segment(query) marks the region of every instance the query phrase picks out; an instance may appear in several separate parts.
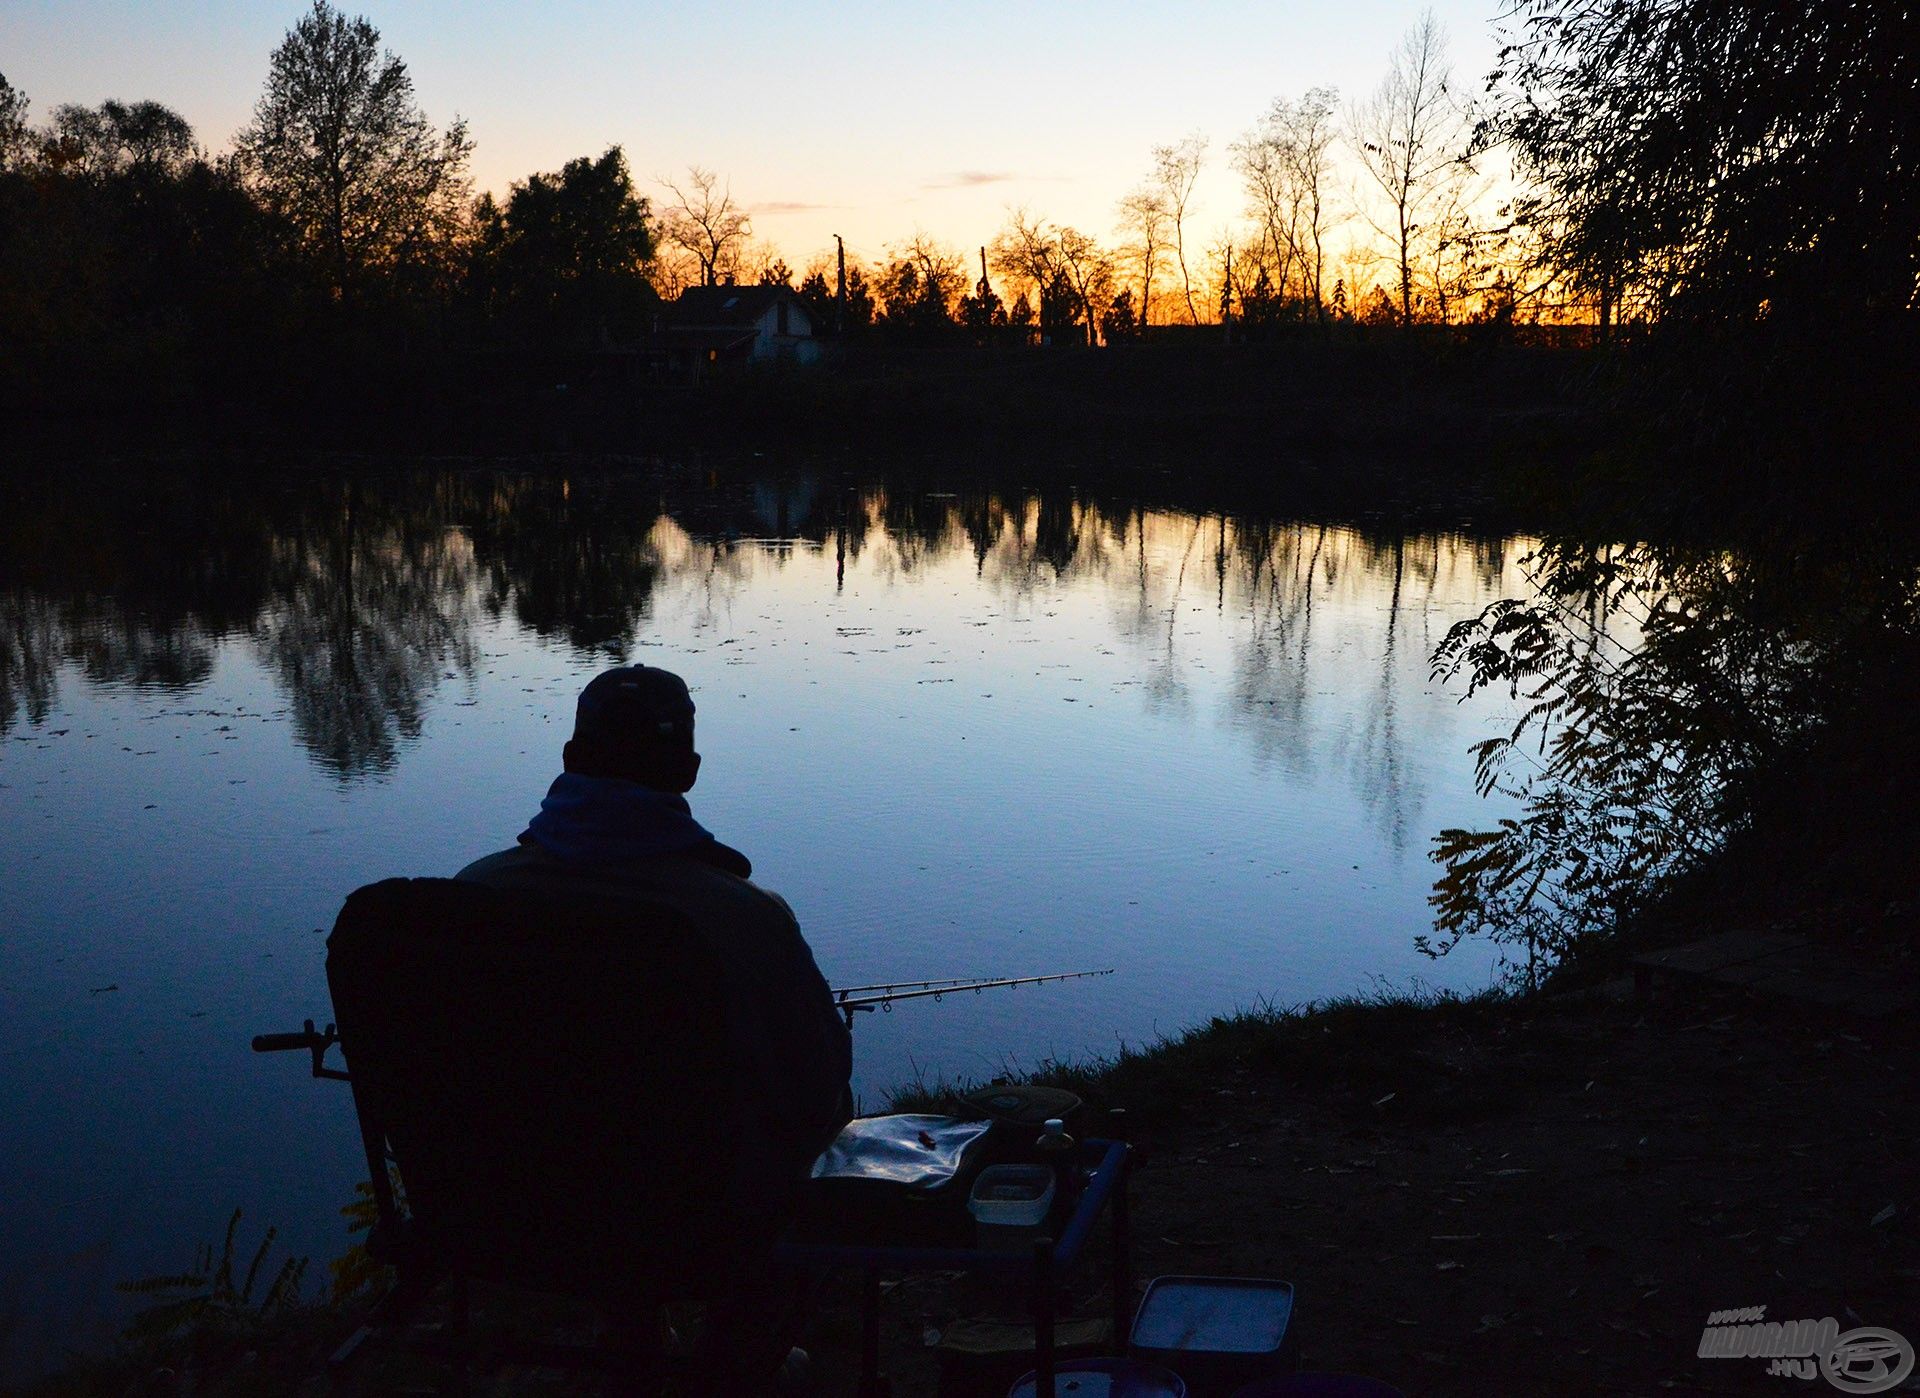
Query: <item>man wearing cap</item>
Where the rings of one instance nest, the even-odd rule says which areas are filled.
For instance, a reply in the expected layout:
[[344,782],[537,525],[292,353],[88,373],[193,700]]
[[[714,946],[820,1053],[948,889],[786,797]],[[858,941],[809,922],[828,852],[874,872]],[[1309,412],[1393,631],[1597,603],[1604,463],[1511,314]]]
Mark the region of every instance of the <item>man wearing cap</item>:
[[747,880],[752,866],[744,854],[720,842],[694,819],[684,795],[695,783],[701,759],[694,747],[694,705],[683,679],[663,669],[637,665],[612,669],[591,680],[579,697],[573,736],[563,749],[563,769],[517,844],[462,868],[456,878],[496,887],[626,895],[677,911],[704,936],[723,966],[730,993],[722,1012],[752,1080],[745,1085],[754,1129],[740,1132],[732,1183],[743,1199],[783,1209],[806,1178],[811,1163],[850,1118],[851,1038],[787,903]]

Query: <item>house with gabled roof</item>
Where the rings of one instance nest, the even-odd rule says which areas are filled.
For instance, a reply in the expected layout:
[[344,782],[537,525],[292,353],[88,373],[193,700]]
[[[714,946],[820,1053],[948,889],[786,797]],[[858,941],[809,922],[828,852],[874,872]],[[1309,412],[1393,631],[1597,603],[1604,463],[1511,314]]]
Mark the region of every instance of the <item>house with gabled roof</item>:
[[688,346],[697,344],[711,365],[730,359],[764,363],[810,364],[816,361],[822,347],[813,313],[789,286],[729,285],[692,287],[683,292],[670,309],[668,333]]

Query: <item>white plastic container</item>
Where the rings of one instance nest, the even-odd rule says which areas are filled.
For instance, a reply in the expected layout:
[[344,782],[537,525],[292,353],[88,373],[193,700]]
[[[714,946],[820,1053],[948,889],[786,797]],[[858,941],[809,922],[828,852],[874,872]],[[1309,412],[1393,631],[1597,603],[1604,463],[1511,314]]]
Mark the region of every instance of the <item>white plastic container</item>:
[[969,1199],[969,1211],[975,1222],[977,1244],[983,1250],[999,1252],[1025,1251],[1042,1234],[1054,1201],[1055,1183],[1053,1168],[1044,1164],[1001,1164],[987,1167],[976,1177]]

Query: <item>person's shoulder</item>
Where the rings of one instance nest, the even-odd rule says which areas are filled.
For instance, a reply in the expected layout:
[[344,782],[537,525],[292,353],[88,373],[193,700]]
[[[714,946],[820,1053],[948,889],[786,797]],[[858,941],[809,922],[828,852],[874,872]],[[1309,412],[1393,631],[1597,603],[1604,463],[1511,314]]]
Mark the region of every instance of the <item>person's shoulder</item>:
[[730,917],[754,916],[791,927],[799,926],[791,908],[782,896],[718,862],[695,853],[665,855],[651,862],[646,882],[659,889],[679,891],[689,901],[714,908],[725,907]]
[[587,896],[603,896],[661,902],[695,916],[721,917],[730,922],[750,917],[797,930],[798,922],[785,898],[743,876],[744,858],[736,863],[704,851],[657,855],[629,862],[591,866],[569,866],[536,846],[522,845],[489,854],[465,866],[454,876],[456,880],[508,889],[532,887]]
[[797,926],[797,918],[784,896],[772,890],[746,880],[749,887],[764,898],[788,920]]
[[756,901],[771,901],[785,907],[784,901],[776,894],[751,880],[747,875],[694,851],[661,856],[651,863],[660,876],[672,881],[694,885],[718,893]]
[[508,881],[537,870],[552,862],[550,857],[536,848],[524,845],[517,845],[476,859],[459,870],[453,877],[456,881],[473,883],[490,884]]

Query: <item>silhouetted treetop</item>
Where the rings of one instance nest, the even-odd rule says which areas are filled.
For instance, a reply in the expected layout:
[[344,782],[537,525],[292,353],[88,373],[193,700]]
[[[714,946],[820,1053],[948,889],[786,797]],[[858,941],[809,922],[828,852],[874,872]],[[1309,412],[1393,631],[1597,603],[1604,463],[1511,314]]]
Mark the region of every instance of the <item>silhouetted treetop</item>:
[[[838,287],[827,267],[817,266],[811,268],[796,292],[812,313],[817,326],[834,326],[839,312]],[[871,325],[874,312],[873,295],[864,270],[850,258],[846,270],[846,293],[843,325],[848,333],[856,333]]]
[[127,172],[144,177],[179,175],[198,155],[191,126],[182,116],[156,101],[142,101],[129,104],[110,100],[95,108],[67,103],[54,109],[51,127],[44,139],[42,158],[48,167],[94,178]]
[[1736,5],[1717,0],[1518,0],[1511,10],[1522,36],[1504,51],[1492,81],[1500,106],[1485,134],[1510,139],[1521,171],[1542,187],[1525,209],[1546,234],[1548,256],[1592,286],[1636,291],[1651,311],[1714,321],[1878,316],[1913,308],[1920,265],[1920,11],[1895,0]]
[[67,103],[55,108],[49,128],[39,136],[38,158],[45,169],[94,179],[128,173],[144,178],[180,175],[199,155],[191,125],[180,115],[154,100],[126,103],[109,100],[97,108]]
[[750,217],[733,201],[729,187],[716,173],[697,165],[690,166],[684,179],[660,179],[674,200],[660,215],[660,238],[697,261],[700,283],[709,287],[737,275],[740,250],[751,235]]
[[344,293],[364,269],[403,262],[431,251],[464,214],[471,143],[458,117],[444,132],[437,132],[414,101],[412,80],[403,61],[380,48],[379,31],[365,18],[350,19],[320,0],[289,32],[270,58],[268,81],[251,123],[236,138],[237,152],[251,185],[268,210],[290,222],[305,250],[319,261],[336,293]]
[[556,174],[537,173],[514,185],[503,209],[484,196],[476,210],[477,237],[472,274],[489,311],[508,320],[516,331],[572,340],[644,330],[643,320],[659,304],[646,274],[656,251],[647,198],[636,192],[622,149],[614,145],[598,158],[577,157]]
[[0,74],[0,172],[4,172],[18,162],[25,152],[28,139],[27,115],[29,106],[28,99],[8,82],[4,74]]
[[954,308],[966,292],[964,262],[958,253],[924,234],[917,234],[909,241],[889,249],[891,260],[880,272],[878,286],[885,323],[893,330],[915,336],[937,335],[954,328]]

